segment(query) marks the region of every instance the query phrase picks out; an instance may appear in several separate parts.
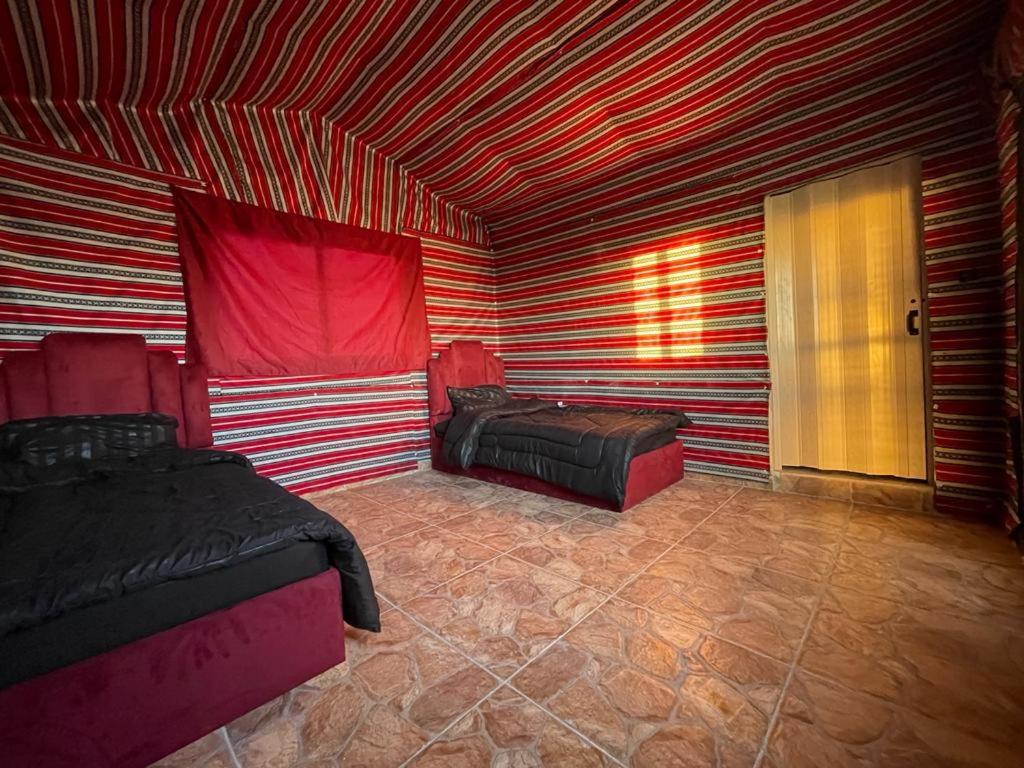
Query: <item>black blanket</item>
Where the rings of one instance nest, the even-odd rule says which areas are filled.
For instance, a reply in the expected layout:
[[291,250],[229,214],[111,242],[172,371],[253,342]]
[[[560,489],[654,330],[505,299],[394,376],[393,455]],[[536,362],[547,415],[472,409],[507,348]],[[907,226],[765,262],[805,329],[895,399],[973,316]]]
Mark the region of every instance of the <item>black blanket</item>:
[[579,406],[562,407],[541,399],[513,399],[503,405],[461,410],[448,423],[444,432],[443,457],[449,463],[464,468],[476,463],[529,475],[580,493],[623,504],[630,462],[640,452],[672,442],[676,428],[689,425],[688,417],[678,412],[657,410]]
[[136,457],[87,461],[53,467],[29,468],[12,462],[0,463],[0,635],[36,625],[75,609],[111,599],[130,592],[217,569],[303,541],[321,541],[327,546],[329,561],[341,574],[344,619],[353,626],[374,631],[380,630],[379,610],[366,560],[350,532],[331,517],[267,479],[257,476],[246,458],[228,452],[158,448]]

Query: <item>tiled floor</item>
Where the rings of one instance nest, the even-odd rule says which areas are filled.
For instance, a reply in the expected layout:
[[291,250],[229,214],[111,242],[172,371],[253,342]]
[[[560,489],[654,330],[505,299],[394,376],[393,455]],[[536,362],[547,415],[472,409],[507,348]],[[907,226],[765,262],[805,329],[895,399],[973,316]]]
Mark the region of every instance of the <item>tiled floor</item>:
[[998,531],[929,515],[687,479],[623,516],[427,471],[314,499],[353,530],[365,550],[385,612],[382,634],[348,631],[348,661],[165,760],[162,765],[231,766],[697,766],[793,768],[803,766],[1024,766],[1024,570],[1014,549]]

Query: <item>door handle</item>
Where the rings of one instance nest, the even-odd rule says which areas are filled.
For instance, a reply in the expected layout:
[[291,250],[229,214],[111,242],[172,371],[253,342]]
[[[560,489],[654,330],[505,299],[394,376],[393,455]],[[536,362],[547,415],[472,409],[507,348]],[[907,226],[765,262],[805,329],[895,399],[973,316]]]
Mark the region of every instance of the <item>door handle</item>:
[[906,330],[908,335],[913,336],[919,335],[921,331],[917,324],[917,321],[920,315],[919,309],[915,308],[909,310],[906,316]]

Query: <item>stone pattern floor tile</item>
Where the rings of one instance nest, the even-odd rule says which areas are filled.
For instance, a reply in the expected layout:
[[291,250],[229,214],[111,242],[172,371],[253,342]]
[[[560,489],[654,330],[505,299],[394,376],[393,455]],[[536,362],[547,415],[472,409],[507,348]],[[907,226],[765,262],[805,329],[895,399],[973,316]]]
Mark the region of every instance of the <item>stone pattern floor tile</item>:
[[959,557],[951,552],[927,548],[907,548],[870,543],[856,540],[846,540],[843,545],[830,580],[833,585],[900,602],[921,609],[967,614],[998,623],[1017,623],[1024,620],[1024,583],[1019,566],[1007,566]]
[[795,655],[815,602],[818,586],[813,582],[740,561],[675,547],[641,573],[619,593],[623,599],[716,634],[750,648],[784,660],[791,660]]
[[740,489],[735,487],[712,483],[683,481],[629,510],[624,514],[609,511],[593,510],[582,515],[581,520],[613,528],[618,531],[674,543],[691,532]]
[[818,612],[799,663],[802,669],[925,715],[958,725],[962,730],[1009,746],[1020,741],[1020,727],[1024,720],[1024,655],[1020,648],[1024,622],[1015,629],[941,613],[917,610],[906,605],[833,588],[826,596]]
[[748,520],[750,524],[782,528],[815,529],[834,530],[846,528],[850,517],[850,503],[780,492],[743,488],[731,499],[723,511],[723,516]]
[[233,763],[230,756],[228,742],[223,735],[222,730],[218,729],[186,746],[154,764],[151,768],[233,768]]
[[868,696],[798,674],[791,684],[772,732],[763,766],[769,768],[864,768],[877,766],[887,768],[1006,768],[1019,764],[1020,753],[966,734],[952,724],[909,713]]
[[999,530],[943,517],[689,478],[622,515],[428,470],[308,497],[355,532],[370,564],[383,612],[382,634],[347,630],[347,661],[160,761],[164,768],[380,766],[705,766],[779,768],[814,766],[988,767],[1018,765],[1024,722],[1024,576],[1019,556]]
[[399,605],[498,556],[499,551],[441,529],[432,527],[384,543],[365,552],[377,591],[393,604]]
[[366,483],[353,486],[349,492],[365,497],[380,504],[389,505],[415,495],[433,491],[447,485],[439,473],[426,473],[414,472],[381,481]]
[[499,676],[506,677],[521,667],[603,601],[605,596],[577,583],[506,556],[468,573],[406,603],[403,609]]
[[547,652],[512,678],[512,685],[574,727],[619,759],[638,766],[686,765],[751,766],[786,678],[787,666],[634,605],[613,599],[578,625]]
[[512,556],[590,587],[608,592],[614,591],[669,548],[666,542],[619,532],[614,529],[580,520],[574,520],[511,551]]
[[419,768],[449,768],[453,766],[534,766],[541,768],[598,768],[615,765],[609,757],[534,704],[506,686],[465,716],[412,760],[409,765]]
[[684,546],[716,555],[729,556],[771,569],[814,580],[820,580],[829,573],[841,546],[848,505],[820,500],[812,506],[804,499],[791,494],[771,493],[744,490],[724,509],[707,521],[683,540]]
[[484,506],[506,499],[514,492],[501,486],[464,479],[461,484],[440,484],[434,488],[419,490],[389,503],[393,508],[430,523],[438,523],[467,513]]
[[424,528],[427,524],[421,520],[402,513],[354,493],[342,491],[334,494],[324,496],[316,500],[316,505],[343,524],[356,538],[361,548],[365,551],[380,544]]
[[593,507],[588,506],[574,502],[522,491],[512,491],[507,489],[505,498],[495,503],[495,506],[504,506],[517,511],[525,515],[533,515],[544,512],[555,513],[571,519],[593,511]]
[[532,540],[569,522],[572,518],[550,511],[532,507],[512,505],[507,502],[497,502],[439,523],[439,527],[499,550],[506,551],[526,541]]
[[308,760],[333,760],[343,754],[346,763],[370,766],[394,766],[402,763],[495,689],[498,680],[397,611],[385,617],[380,635],[349,629],[346,638],[347,660],[286,694],[229,724],[227,731],[242,768],[295,765]]
[[1020,556],[1010,544],[1006,536],[994,535],[991,527],[981,524],[951,520],[935,514],[906,512],[875,507],[854,505],[847,532],[848,539],[903,548],[919,552],[940,553],[954,553],[960,558],[1013,566],[1020,566]]

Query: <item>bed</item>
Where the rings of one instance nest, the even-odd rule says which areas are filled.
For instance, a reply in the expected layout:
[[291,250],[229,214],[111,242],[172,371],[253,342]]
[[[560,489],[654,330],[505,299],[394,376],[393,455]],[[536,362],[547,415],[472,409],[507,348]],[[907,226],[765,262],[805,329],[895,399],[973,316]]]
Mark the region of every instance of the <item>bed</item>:
[[208,448],[212,440],[205,370],[179,364],[170,352],[149,351],[140,335],[55,333],[45,338],[39,351],[12,353],[0,367],[0,440],[67,453],[51,432],[75,447],[96,429],[114,430],[122,443],[144,437],[147,445],[130,456],[93,454],[41,467],[7,460],[0,462],[0,730],[5,766],[146,766],[344,660],[344,621],[369,630],[379,630],[379,613],[366,564],[352,535],[333,519],[254,472],[245,457]]
[[427,365],[432,467],[438,470],[618,511],[626,510],[683,478],[683,446],[676,429],[689,423],[684,415],[672,411],[563,405],[531,398],[496,401],[481,407],[458,410],[451,401],[452,390],[504,388],[504,363],[479,342],[455,340]]

